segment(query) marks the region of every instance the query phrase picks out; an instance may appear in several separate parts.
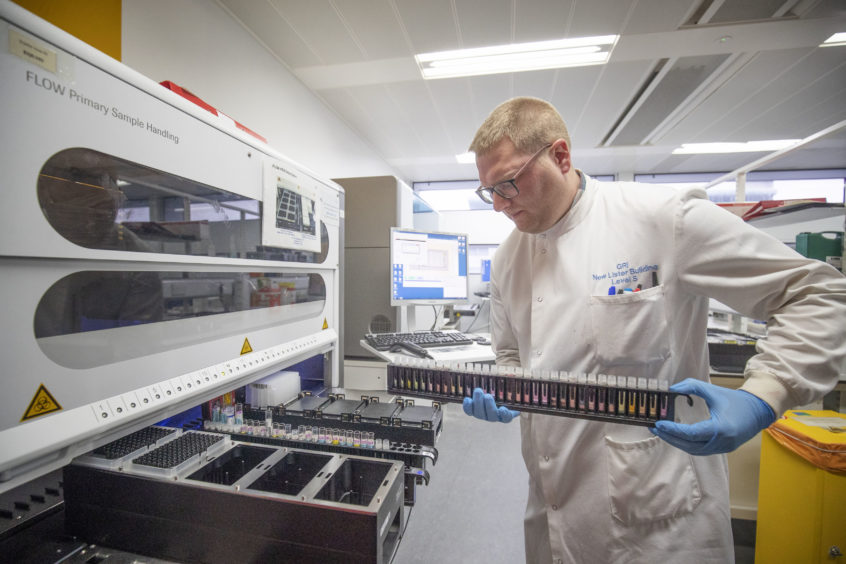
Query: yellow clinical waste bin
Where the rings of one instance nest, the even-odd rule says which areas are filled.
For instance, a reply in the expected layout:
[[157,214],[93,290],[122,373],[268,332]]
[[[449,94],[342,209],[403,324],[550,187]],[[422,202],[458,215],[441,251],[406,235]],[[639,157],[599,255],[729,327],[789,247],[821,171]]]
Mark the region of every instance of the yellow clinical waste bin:
[[828,410],[792,410],[787,413],[762,434],[755,557],[756,564],[784,563],[846,563],[846,414]]

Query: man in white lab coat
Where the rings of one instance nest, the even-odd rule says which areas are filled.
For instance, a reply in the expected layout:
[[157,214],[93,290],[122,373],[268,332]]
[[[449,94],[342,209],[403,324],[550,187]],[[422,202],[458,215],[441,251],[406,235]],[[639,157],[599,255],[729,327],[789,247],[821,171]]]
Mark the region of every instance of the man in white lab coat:
[[[772,423],[784,410],[816,400],[833,388],[846,362],[846,278],[831,266],[802,256],[707,200],[705,192],[623,182],[597,182],[572,166],[567,127],[553,106],[535,98],[515,98],[497,107],[480,128],[472,144],[482,185],[477,193],[514,222],[516,228],[497,250],[491,274],[491,331],[498,364],[534,369],[656,378],[674,386],[671,390],[703,397],[711,411],[693,415],[698,424],[660,422],[653,428],[524,413],[520,415],[523,455],[530,477],[525,533],[527,563],[734,562],[730,516],[727,463],[725,455]],[[768,336],[758,341],[758,354],[748,361],[740,391],[710,385],[706,328],[710,297],[748,316],[768,321]],[[463,406],[467,413],[486,420],[507,422],[516,415],[479,390]]]

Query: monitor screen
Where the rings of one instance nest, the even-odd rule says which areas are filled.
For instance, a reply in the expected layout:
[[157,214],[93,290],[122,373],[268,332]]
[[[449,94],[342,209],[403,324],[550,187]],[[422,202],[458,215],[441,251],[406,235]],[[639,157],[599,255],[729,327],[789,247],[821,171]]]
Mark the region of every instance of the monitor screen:
[[468,300],[469,285],[468,276],[468,254],[467,235],[463,234],[421,231],[412,229],[391,228],[390,254],[391,258],[391,305],[432,304],[462,303]]
[[483,259],[481,262],[481,282],[490,282],[491,266],[491,260],[487,259]]

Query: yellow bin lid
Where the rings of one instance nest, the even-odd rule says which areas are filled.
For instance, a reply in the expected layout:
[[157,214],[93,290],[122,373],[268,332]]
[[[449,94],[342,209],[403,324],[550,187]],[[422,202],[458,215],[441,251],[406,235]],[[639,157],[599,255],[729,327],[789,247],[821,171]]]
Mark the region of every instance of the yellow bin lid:
[[838,473],[846,473],[846,415],[832,410],[789,410],[766,430],[777,442],[801,456],[813,465],[828,471]]

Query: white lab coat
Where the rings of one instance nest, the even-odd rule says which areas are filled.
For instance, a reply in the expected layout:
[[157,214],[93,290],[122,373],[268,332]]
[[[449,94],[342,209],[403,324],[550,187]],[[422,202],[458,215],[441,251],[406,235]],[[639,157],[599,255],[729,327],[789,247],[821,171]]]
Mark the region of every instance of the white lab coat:
[[[755,319],[769,320],[767,340],[759,340],[759,353],[748,362],[743,388],[767,401],[777,412],[815,400],[832,388],[846,363],[846,277],[821,261],[809,260],[707,200],[705,192],[631,183],[605,183],[586,177],[585,190],[565,217],[544,234],[530,235],[514,231],[500,247],[493,261],[491,330],[498,363],[529,368],[657,378],[671,384],[687,377],[709,380],[706,328],[710,296]],[[522,454],[531,477],[525,523],[527,562],[608,563],[677,563],[734,562],[726,456],[691,456],[667,444],[642,427],[521,413]],[[634,288],[641,283],[643,291],[609,296],[609,286]],[[658,286],[652,286],[652,270],[657,274]]]

